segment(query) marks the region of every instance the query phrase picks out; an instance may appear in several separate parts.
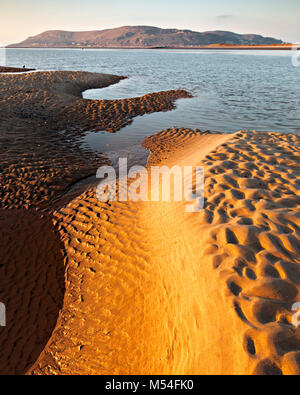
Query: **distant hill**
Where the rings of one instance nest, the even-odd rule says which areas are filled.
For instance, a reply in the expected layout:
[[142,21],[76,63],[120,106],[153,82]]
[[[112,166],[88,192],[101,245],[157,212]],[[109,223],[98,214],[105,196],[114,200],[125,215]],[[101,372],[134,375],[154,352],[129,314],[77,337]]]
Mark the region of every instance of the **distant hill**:
[[189,30],[168,29],[146,26],[126,26],[118,28],[96,31],[74,32],[62,31],[58,30],[52,31],[47,31],[38,35],[31,37],[20,43],[10,45],[7,47],[40,47],[113,47],[124,48],[128,47],[133,48],[166,47],[188,47],[217,44],[246,45],[259,45],[282,44],[282,41],[274,38],[266,37],[254,34],[239,34],[227,31],[217,31],[197,32]]

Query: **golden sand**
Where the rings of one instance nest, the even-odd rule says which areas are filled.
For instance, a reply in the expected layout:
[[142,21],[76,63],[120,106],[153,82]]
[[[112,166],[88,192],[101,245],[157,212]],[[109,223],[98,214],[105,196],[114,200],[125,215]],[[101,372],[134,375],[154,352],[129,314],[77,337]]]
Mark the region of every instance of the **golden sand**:
[[[61,317],[49,343],[31,372],[42,374],[233,374],[281,374],[298,373],[300,343],[299,332],[291,324],[291,305],[297,298],[299,290],[299,209],[300,199],[297,189],[299,178],[299,136],[249,132],[232,135],[201,134],[186,130],[169,131],[148,139],[147,144],[154,152],[148,162],[158,164],[160,151],[165,165],[205,165],[207,199],[205,210],[198,214],[186,214],[182,203],[145,202],[133,203],[110,202],[106,204],[98,202],[93,187],[60,210],[54,213],[68,257],[66,291]],[[176,147],[168,161],[165,157],[166,143],[169,139]]]
[[[300,136],[290,134],[243,132],[230,135],[204,133],[185,129],[169,129],[145,140],[144,145],[151,153],[147,164],[205,166],[205,208],[199,213],[187,214],[182,202],[98,202],[93,186],[76,196],[67,194],[68,186],[76,181],[76,174],[91,174],[103,158],[95,164],[89,152],[81,152],[75,139],[67,142],[52,129],[55,123],[67,124],[71,118],[81,126],[85,125],[90,109],[102,107],[100,103],[87,104],[77,96],[88,85],[113,83],[117,77],[90,75],[86,73],[38,73],[8,82],[6,78],[21,76],[0,76],[0,97],[8,111],[0,110],[1,142],[7,147],[1,154],[1,187],[6,191],[2,198],[0,252],[4,259],[0,265],[1,301],[7,304],[9,328],[0,328],[1,360],[0,373],[60,374],[299,374],[300,360],[300,332],[292,324],[291,304],[299,301],[300,201]],[[44,121],[49,125],[37,130],[41,117],[32,118],[39,99],[24,99],[23,86],[27,79],[41,88],[32,94],[45,102]],[[156,98],[160,108],[173,107],[174,95],[160,93]],[[51,109],[59,99],[66,110],[64,119],[55,118]],[[9,100],[4,97],[4,88],[9,89],[9,83],[19,85],[20,97],[15,89]],[[153,95],[133,100],[133,108],[148,104]],[[102,122],[102,111],[92,122],[98,125]],[[83,108],[74,119],[72,107]],[[33,140],[38,153],[28,152]],[[30,117],[18,119],[25,108]],[[46,191],[40,199],[40,191],[45,184]],[[123,108],[112,101],[111,108]],[[119,114],[126,114],[129,108],[125,107]],[[66,181],[63,172],[70,178]]]

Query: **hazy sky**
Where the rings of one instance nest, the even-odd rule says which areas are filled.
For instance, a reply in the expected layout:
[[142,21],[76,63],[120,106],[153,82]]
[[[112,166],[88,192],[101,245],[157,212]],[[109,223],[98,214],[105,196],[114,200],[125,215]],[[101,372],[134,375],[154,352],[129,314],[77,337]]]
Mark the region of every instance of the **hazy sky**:
[[88,30],[98,30],[126,25],[149,25],[161,27],[185,28],[199,31],[214,30],[230,30],[239,33],[255,33],[278,38],[292,42],[300,42],[300,29],[299,25],[300,7],[300,0],[169,0],[9,0],[1,0],[0,43],[6,44],[20,41],[30,36],[38,34],[46,30],[52,30],[56,29],[77,31]]

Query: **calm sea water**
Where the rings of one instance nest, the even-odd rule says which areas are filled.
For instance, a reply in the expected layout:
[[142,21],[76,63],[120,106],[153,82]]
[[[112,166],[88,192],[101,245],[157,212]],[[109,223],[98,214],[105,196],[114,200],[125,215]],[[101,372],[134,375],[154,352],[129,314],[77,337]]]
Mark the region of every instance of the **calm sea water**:
[[130,78],[105,89],[84,92],[84,98],[103,99],[115,99],[139,96],[151,92],[182,88],[194,93],[195,98],[179,100],[175,111],[147,115],[135,118],[132,124],[114,135],[106,133],[88,133],[83,141],[94,149],[108,152],[130,147],[135,151],[144,137],[170,127],[186,127],[225,132],[234,132],[242,129],[300,133],[300,68],[293,68],[290,51],[227,51],[123,50],[8,49],[7,54],[7,65],[32,67],[41,70],[78,70],[125,75]]

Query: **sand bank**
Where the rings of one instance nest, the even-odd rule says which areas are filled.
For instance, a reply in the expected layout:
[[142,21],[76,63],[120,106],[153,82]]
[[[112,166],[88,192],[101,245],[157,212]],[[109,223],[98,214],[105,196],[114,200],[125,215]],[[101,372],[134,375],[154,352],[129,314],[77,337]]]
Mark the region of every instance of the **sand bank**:
[[[299,298],[299,212],[300,198],[299,189],[300,163],[299,136],[269,133],[241,132],[227,139],[226,143],[214,149],[206,139],[197,143],[193,132],[185,133],[170,130],[149,138],[145,145],[154,148],[152,163],[158,164],[161,156],[165,157],[166,146],[170,146],[169,141],[177,150],[170,160],[170,164],[202,164],[205,168],[206,177],[205,186],[206,199],[205,208],[200,214],[185,214],[179,203],[160,204],[157,219],[148,236],[156,247],[157,255],[152,251],[151,257],[166,269],[165,283],[173,294],[168,300],[173,304],[173,317],[178,316],[178,321],[172,325],[173,333],[178,334],[178,327],[183,326],[176,346],[190,351],[185,354],[176,353],[178,365],[186,363],[185,373],[224,374],[299,374],[300,331],[291,324],[293,313],[290,308]],[[177,147],[186,141],[186,134],[193,140],[183,152]],[[146,216],[158,211],[152,207]],[[186,347],[179,347],[179,342],[186,343]],[[206,149],[211,149],[209,156]]]
[[0,66],[0,73],[21,73],[33,71],[36,69],[22,68],[10,67],[4,66]]
[[114,132],[131,122],[133,117],[151,112],[173,110],[175,99],[191,96],[183,90],[153,93],[142,97],[122,100],[84,100],[80,92],[90,89],[101,88],[118,82],[125,77],[79,72],[37,72],[39,73],[16,75],[0,75],[0,143],[2,147],[0,154],[0,165],[1,169],[0,180],[0,208],[24,208],[47,206],[50,201],[64,193],[72,184],[81,179],[95,174],[98,167],[105,159],[89,150],[82,148],[79,142],[84,130],[103,130]]
[[54,218],[64,244],[67,257],[66,292],[62,312],[49,343],[30,373],[39,374],[282,374],[299,373],[299,359],[300,341],[299,332],[291,323],[293,302],[298,301],[299,285],[299,156],[299,136],[268,133],[244,132],[233,135],[217,135],[185,130],[168,130],[146,140],[145,145],[151,149],[150,164],[204,165],[206,172],[206,209],[198,214],[186,214],[182,203],[145,202],[133,203],[110,202],[105,204],[98,201],[92,188],[55,213]]
[[[148,95],[141,98],[113,101],[100,101],[84,100],[81,95],[83,90],[104,87],[119,81],[125,77],[77,72],[38,72],[32,74],[0,75],[0,187],[1,235],[0,250],[2,261],[0,266],[1,302],[6,304],[8,325],[0,330],[1,358],[0,373],[21,374],[26,372],[35,361],[49,339],[56,324],[64,295],[64,286],[65,266],[68,260],[62,243],[52,222],[52,211],[70,201],[83,187],[73,189],[72,186],[82,179],[95,175],[99,165],[108,162],[105,158],[81,147],[78,140],[84,128],[110,129],[113,122],[115,130],[131,121],[132,117],[147,112],[173,110],[175,98],[190,96],[184,91],[161,92]],[[77,125],[76,134],[72,129]]]
[[[94,187],[88,187],[82,192],[68,194],[69,188],[80,178],[93,174],[104,159],[78,146],[78,136],[86,126],[109,130],[114,121],[116,129],[140,113],[172,109],[176,98],[190,96],[184,91],[161,92],[134,99],[111,101],[86,101],[81,98],[81,91],[118,82],[120,77],[84,73],[60,72],[0,76],[1,182],[1,232],[0,253],[3,258],[0,267],[1,301],[7,304],[8,328],[0,328],[1,360],[0,373],[59,374],[299,374],[300,346],[300,332],[292,324],[292,304],[299,301],[300,273],[299,269],[300,233],[299,228],[300,136],[272,133],[242,132],[231,135],[212,134],[199,131],[169,129],[145,140],[144,145],[151,153],[148,164],[202,165],[205,169],[205,208],[199,213],[187,214],[181,202],[98,202]],[[57,133],[65,125],[69,133]]]

